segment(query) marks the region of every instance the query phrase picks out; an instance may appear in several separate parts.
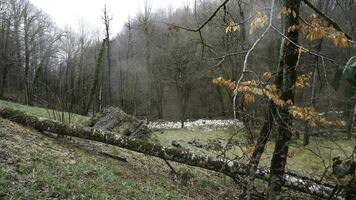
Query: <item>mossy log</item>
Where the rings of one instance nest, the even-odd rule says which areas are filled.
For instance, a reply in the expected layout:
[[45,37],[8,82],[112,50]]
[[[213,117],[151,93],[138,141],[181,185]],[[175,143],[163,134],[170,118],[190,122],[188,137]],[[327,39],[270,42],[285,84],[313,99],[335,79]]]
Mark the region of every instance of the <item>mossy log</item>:
[[[7,108],[0,108],[0,117],[7,119],[25,126],[31,127],[36,130],[42,132],[46,131],[68,136],[81,138],[104,143],[152,156],[188,165],[202,168],[222,173],[236,180],[246,175],[246,172],[250,165],[238,161],[234,161],[222,158],[211,157],[207,155],[200,155],[184,149],[166,147],[148,142],[143,140],[132,138],[122,135],[104,131],[92,128],[66,124],[56,121],[43,118],[39,118],[22,112]],[[298,175],[286,171],[284,186],[291,189],[323,198],[328,198],[333,192],[334,185],[324,183],[320,183],[315,179]],[[259,168],[256,174],[256,178],[266,181],[269,179],[269,170],[264,168]]]

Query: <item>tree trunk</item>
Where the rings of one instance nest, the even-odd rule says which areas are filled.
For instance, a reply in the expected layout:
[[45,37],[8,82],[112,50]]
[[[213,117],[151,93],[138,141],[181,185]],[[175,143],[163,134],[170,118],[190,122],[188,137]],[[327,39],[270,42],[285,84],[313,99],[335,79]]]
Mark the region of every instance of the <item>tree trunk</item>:
[[108,75],[107,79],[108,85],[108,92],[109,106],[112,102],[112,95],[111,78],[111,73],[112,69],[111,65],[112,67],[111,60],[111,47],[109,37],[110,37],[108,32],[107,35],[107,58],[108,72],[107,77]]
[[69,54],[67,54],[67,57],[65,69],[64,89],[64,99],[61,99],[61,109],[68,108],[71,100],[70,92],[71,93],[70,89],[71,81],[70,77],[71,75],[70,70],[72,66],[71,65],[71,55]]
[[5,90],[7,87],[7,76],[9,71],[9,67],[6,65],[4,66],[3,66],[1,78],[0,89],[0,98],[3,98],[4,96]]
[[223,95],[221,89],[221,87],[216,87],[216,90],[218,94],[218,97],[221,109],[221,115],[225,117],[226,115],[224,102]]
[[[316,92],[316,86],[318,75],[318,59],[316,59],[316,63],[317,61],[313,74],[312,87],[310,103],[312,107],[315,107],[316,98],[315,100]],[[303,145],[306,146],[309,144],[310,135],[311,127],[307,122],[306,125],[306,126],[303,139]]]
[[[181,127],[183,130],[185,121],[186,115],[186,106],[185,99],[182,100],[181,98],[181,107],[180,105],[181,109],[180,107],[181,111]],[[182,98],[184,98],[183,96]]]
[[86,112],[82,113],[86,115],[88,113],[94,97],[98,94],[100,87],[100,77],[102,65],[102,61],[105,51],[105,47],[106,43],[105,39],[102,43],[98,58],[97,59],[94,75],[94,78],[92,87],[90,93],[88,102],[86,105],[85,111]]
[[9,34],[10,34],[9,30],[5,31],[6,30],[1,30],[1,34],[2,38],[1,37],[2,42],[1,47],[2,49],[0,50],[1,52],[0,68],[2,73],[1,75],[0,88],[0,98],[3,98],[4,96],[5,91],[7,87],[7,78],[10,68],[10,64],[9,60],[11,59],[9,55],[8,57]]
[[76,87],[77,87],[76,94],[78,98],[77,101],[79,105],[78,106],[78,112],[80,113],[84,112],[84,109],[85,105],[83,96],[84,94],[83,90],[84,91],[83,87],[84,87],[83,75],[83,71],[84,53],[84,40],[82,37],[80,40],[80,53],[78,67],[78,77]]
[[179,101],[180,102],[179,104],[181,115],[181,128],[184,128],[184,123],[186,119],[187,105],[190,95],[190,90],[191,90],[189,86],[186,87],[182,86],[178,83],[177,82],[177,86]]
[[111,53],[110,34],[110,23],[112,19],[112,18],[109,17],[107,7],[105,4],[104,12],[104,16],[103,16],[105,27],[106,40],[107,50],[107,65],[108,71],[107,75],[108,93],[108,103],[111,104],[112,102],[112,97],[111,78],[112,65],[111,60]]
[[[130,82],[129,73],[126,73],[125,77],[122,73],[122,69],[120,66],[119,71],[119,84],[120,104],[122,105],[122,109],[128,112],[129,110],[133,112],[131,114],[137,115],[136,114],[136,107],[135,109],[136,103],[136,81],[137,83],[136,76],[137,72],[134,73],[136,73],[133,81],[133,88],[125,88],[125,83],[127,78],[127,87],[130,87]],[[132,32],[131,19],[129,18],[126,26],[128,30],[128,40],[127,44],[126,61],[127,68],[135,71],[134,67],[131,67],[130,59],[131,59],[133,55]],[[128,105],[125,105],[126,96],[126,91],[127,89],[127,94],[128,98],[132,98],[132,103],[126,103]],[[132,93],[128,92],[132,90]],[[128,95],[131,94],[133,95]]]
[[[222,158],[217,158],[193,153],[188,150],[184,150],[177,148],[171,148],[151,143],[146,141],[128,137],[117,133],[103,131],[91,128],[72,125],[36,117],[25,113],[8,108],[0,108],[0,117],[11,120],[22,125],[31,127],[38,131],[44,131],[56,133],[60,135],[64,135],[86,139],[116,146],[133,151],[145,154],[188,165],[202,168],[222,173],[236,180],[240,176],[246,175],[246,171],[251,167],[247,164]],[[285,184],[284,186],[294,190],[320,197],[327,198],[333,191],[334,185],[326,183],[321,183],[318,180],[298,175],[287,171],[283,181]],[[267,181],[269,177],[269,170],[264,168],[258,168],[256,172],[256,178]]]
[[29,26],[28,22],[27,11],[25,11],[24,18],[24,37],[25,55],[25,99],[26,105],[32,105],[31,97],[30,82],[29,72],[30,70],[30,56],[29,37]]
[[156,85],[156,94],[157,100],[156,104],[157,108],[158,119],[162,119],[163,117],[163,102],[164,92],[164,88],[162,83],[158,82]]
[[[276,111],[276,106],[273,101],[269,101],[265,112],[264,122],[262,128],[261,128],[259,137],[257,141],[256,146],[252,155],[249,163],[251,167],[249,169],[247,179],[247,184],[245,190],[243,194],[243,198],[247,200],[251,199],[251,195],[253,188],[255,177],[256,171],[263,153],[266,145],[270,137],[271,132],[273,127],[274,115]],[[276,87],[280,89],[282,84],[283,72],[282,67],[284,63],[283,61],[284,43],[284,39],[281,40],[279,58],[279,62],[276,73],[277,75],[275,79],[275,83]]]
[[[319,57],[316,56],[315,59],[315,68],[313,73],[312,88],[311,94],[310,103],[313,108],[315,108],[316,98],[316,86],[318,77],[319,65]],[[303,140],[303,145],[305,146],[309,144],[310,134],[310,132],[312,128],[307,122],[306,125]],[[329,2],[327,0],[325,6],[322,5],[326,2],[320,0],[319,4],[319,8],[324,12],[324,11],[328,6]],[[318,53],[321,51],[322,47],[323,39],[321,39],[320,38],[319,43],[316,48],[316,52]]]
[[246,200],[250,200],[252,195],[253,190],[254,182],[258,168],[259,163],[271,133],[273,125],[273,114],[274,106],[273,102],[269,102],[269,103],[266,109],[266,112],[263,126],[260,131],[260,135],[257,141],[256,146],[250,160],[249,164],[250,166],[247,172],[246,185],[244,192],[241,197]]
[[70,71],[70,98],[69,107],[64,108],[69,112],[74,112],[74,109],[73,111],[74,106],[77,102],[75,86],[75,66],[73,66],[75,65],[71,66]]
[[348,111],[349,112],[347,122],[347,139],[349,139],[349,141],[352,137],[353,124],[356,111],[356,105],[355,105],[351,103],[350,103]]
[[241,113],[238,115],[243,124],[245,132],[245,134],[247,138],[248,142],[250,145],[254,145],[255,144],[254,137],[253,133],[251,129],[251,119],[249,116],[249,114],[245,106],[245,104],[244,95],[242,95],[241,101],[240,105],[238,109],[238,113]]
[[138,100],[137,96],[138,80],[138,72],[135,72],[134,86],[133,95],[134,101],[133,99],[134,108],[134,112],[133,110],[134,116],[137,116],[137,98]]
[[[281,199],[281,190],[285,180],[284,177],[288,151],[289,147],[288,142],[290,141],[292,134],[290,129],[292,124],[292,117],[289,113],[287,107],[278,107],[279,119],[275,120],[278,122],[278,132],[277,139],[271,163],[271,170],[268,189],[268,200],[274,200]],[[298,62],[298,54],[299,48],[289,41],[283,39],[282,58],[282,65],[280,66],[283,71],[282,87],[281,88],[282,95],[281,99],[285,101],[290,100],[294,103],[294,87],[296,79],[296,66]],[[298,38],[299,34],[298,31],[288,31],[288,27],[299,24],[299,13],[301,1],[299,0],[284,0],[283,5],[286,8],[290,9],[294,14],[286,15],[284,21],[284,34],[294,43],[298,44]]]

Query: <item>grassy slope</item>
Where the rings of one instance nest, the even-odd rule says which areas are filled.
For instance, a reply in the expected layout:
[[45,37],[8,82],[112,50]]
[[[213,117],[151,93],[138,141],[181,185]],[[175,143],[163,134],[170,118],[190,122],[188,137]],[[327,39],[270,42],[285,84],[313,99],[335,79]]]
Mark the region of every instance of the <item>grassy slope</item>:
[[[23,105],[21,104],[0,100],[0,106],[5,107],[7,107],[23,111],[24,112],[34,115],[38,117],[51,118],[53,118],[53,114],[52,110],[36,107],[32,107]],[[85,116],[75,114],[71,114],[72,122],[73,123],[80,125],[83,125],[89,118]],[[65,113],[65,120],[68,120],[68,113]],[[55,113],[58,114],[58,112]]]
[[[173,164],[182,175],[181,177],[172,176],[168,167],[162,160],[110,146],[81,140],[65,138],[61,139],[47,137],[8,121],[0,119],[0,197],[27,197],[31,199],[44,198],[87,198],[102,199],[122,197],[130,199],[223,199],[227,197],[236,197],[239,191],[234,183],[220,175],[199,169],[177,164]],[[302,174],[319,175],[323,173],[323,160],[317,157],[313,152],[320,153],[328,166],[332,157],[343,155],[343,151],[350,153],[356,143],[355,139],[349,140],[339,139],[332,141],[321,138],[312,138],[311,145],[303,148],[299,142],[292,142],[288,162],[288,168]],[[201,131],[173,130],[167,130],[162,133],[154,133],[154,140],[164,145],[170,145],[174,139],[186,148],[199,152],[214,155],[221,153],[194,147],[187,143],[195,138],[202,142],[219,138],[226,140],[233,134],[233,130],[207,132]],[[45,109],[31,107],[0,101],[0,106],[6,106],[22,110],[40,117],[49,117]],[[262,159],[262,165],[268,166],[273,150],[273,143],[269,142],[266,152]],[[128,159],[128,164],[101,155],[100,151]],[[235,147],[227,152],[227,156],[233,157],[242,153],[240,147]],[[75,119],[76,124],[84,124],[87,118],[76,114]],[[235,139],[244,142],[241,132]]]
[[[221,199],[237,197],[239,191],[230,180],[221,175],[204,170],[171,163],[181,175],[177,176],[171,173],[169,168],[162,160],[103,144],[77,139],[49,137],[40,134],[30,129],[0,118],[0,199]],[[0,106],[4,105],[23,110],[41,117],[46,117],[47,113],[44,109],[26,107],[6,102],[0,102]],[[128,159],[127,163],[104,156],[100,152],[106,153]]]
[[[321,176],[324,172],[324,164],[328,166],[332,165],[332,158],[339,156],[341,157],[350,156],[356,143],[356,139],[354,138],[350,140],[345,139],[345,133],[340,133],[343,137],[327,139],[322,137],[311,137],[310,145],[305,147],[302,145],[302,141],[295,140],[291,142],[288,158],[287,168],[300,174],[311,176]],[[194,138],[198,140],[202,143],[212,139],[219,139],[227,141],[234,133],[232,130],[207,132],[201,131],[173,130],[165,130],[164,133],[155,133],[157,141],[164,145],[170,145],[173,139],[184,147],[199,152],[208,154],[214,156],[221,155],[221,151],[208,151],[204,149],[191,146],[188,142],[193,140]],[[268,141],[265,152],[261,159],[261,166],[269,166],[274,148],[274,143]],[[231,159],[235,158],[237,156],[242,156],[242,151],[240,147],[234,145],[233,149],[226,152],[227,157]],[[245,144],[246,142],[241,132],[234,137],[239,141]],[[243,149],[247,154],[251,154],[253,148]]]

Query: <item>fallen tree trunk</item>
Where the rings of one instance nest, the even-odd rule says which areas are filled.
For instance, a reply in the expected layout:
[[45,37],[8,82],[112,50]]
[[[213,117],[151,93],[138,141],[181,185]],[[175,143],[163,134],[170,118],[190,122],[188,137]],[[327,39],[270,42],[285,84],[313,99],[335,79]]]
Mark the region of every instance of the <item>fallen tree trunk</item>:
[[[202,168],[222,173],[236,180],[241,176],[246,175],[247,170],[250,166],[247,164],[222,158],[217,158],[204,155],[200,155],[183,149],[166,147],[156,144],[150,143],[146,141],[132,138],[125,136],[92,128],[65,124],[55,121],[26,114],[22,112],[7,108],[0,108],[0,117],[13,121],[22,125],[31,127],[38,131],[46,131],[68,136],[76,137],[104,143],[141,153],[184,164]],[[315,179],[298,175],[290,172],[286,172],[285,177],[285,187],[301,192],[317,196],[323,198],[327,198],[332,194],[334,186],[326,183],[320,183]],[[264,168],[258,168],[256,174],[256,178],[267,181],[269,177],[269,170]]]

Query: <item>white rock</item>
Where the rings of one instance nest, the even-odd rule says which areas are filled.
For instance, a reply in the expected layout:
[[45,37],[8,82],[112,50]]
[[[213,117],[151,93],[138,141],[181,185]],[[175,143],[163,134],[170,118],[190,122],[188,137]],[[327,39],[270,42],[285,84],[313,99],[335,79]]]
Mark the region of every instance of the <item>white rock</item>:
[[[200,120],[192,121],[188,121],[188,120],[183,124],[185,124],[185,128],[189,130],[200,130],[209,131],[218,130],[222,130],[226,129],[230,127],[241,127],[243,126],[241,122],[237,120],[232,119],[226,120],[214,120],[198,119]],[[151,122],[148,126],[149,128],[154,129],[177,129],[181,128],[181,123],[179,122],[165,121],[161,121],[157,122]]]

